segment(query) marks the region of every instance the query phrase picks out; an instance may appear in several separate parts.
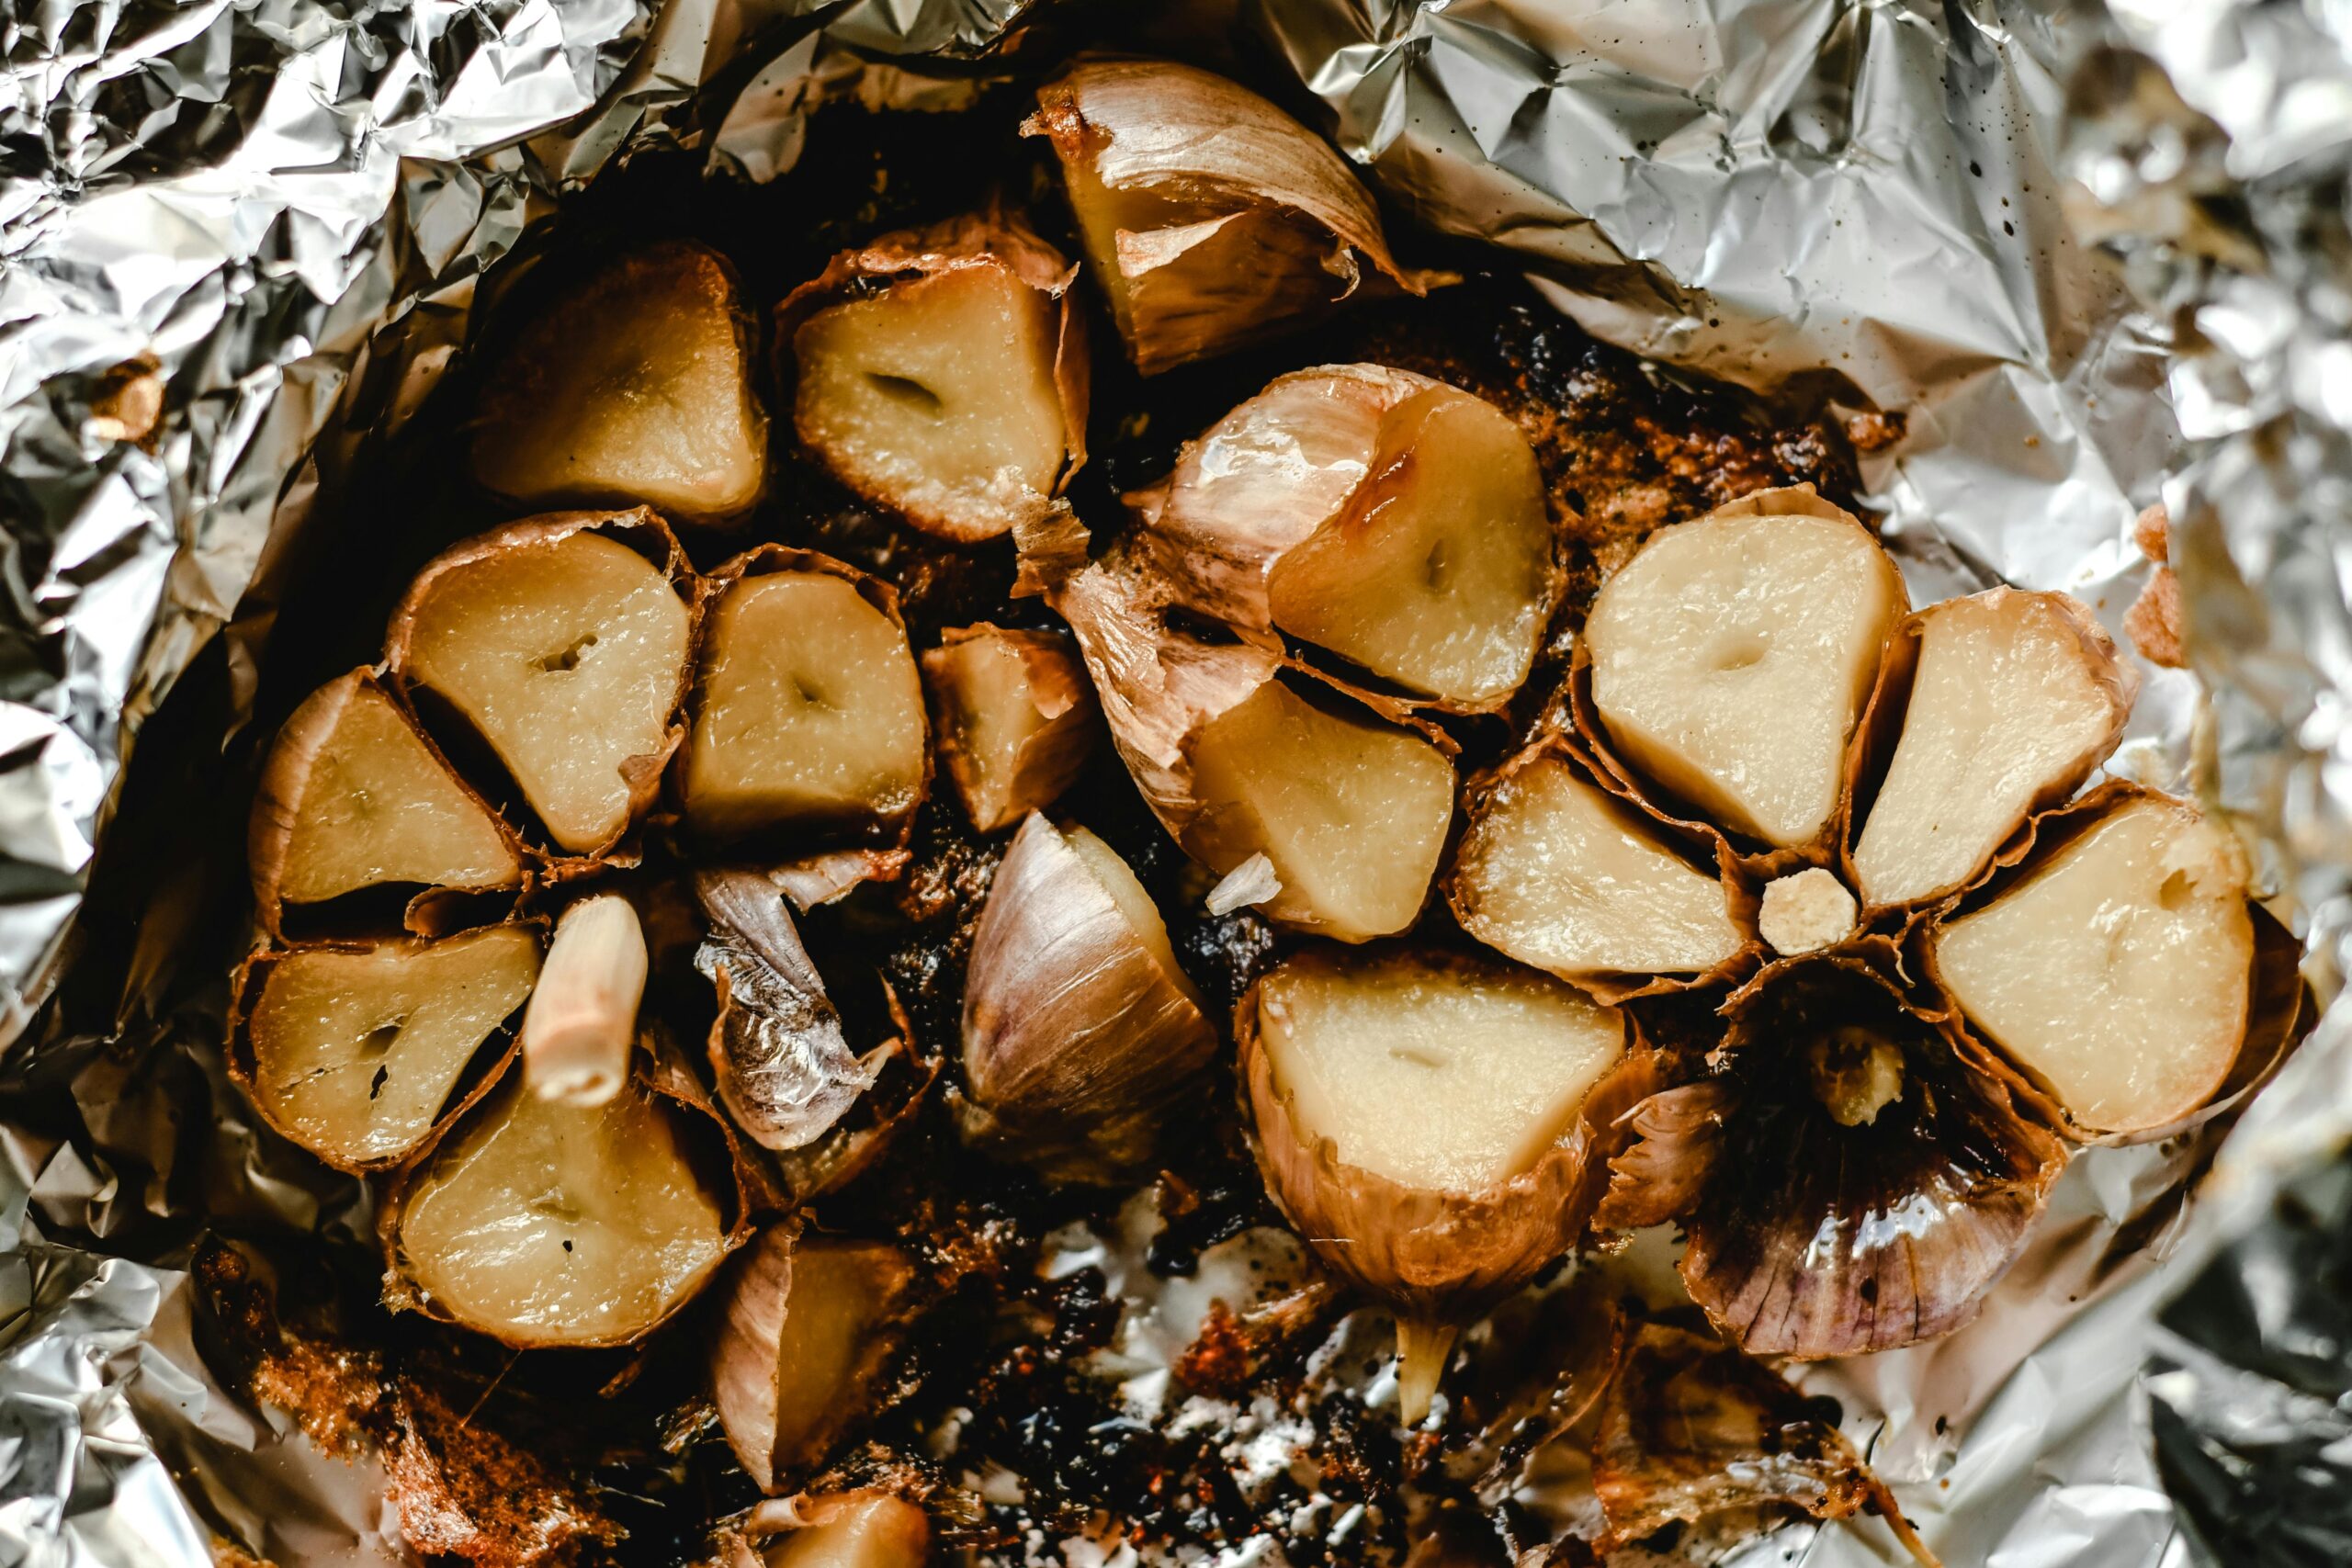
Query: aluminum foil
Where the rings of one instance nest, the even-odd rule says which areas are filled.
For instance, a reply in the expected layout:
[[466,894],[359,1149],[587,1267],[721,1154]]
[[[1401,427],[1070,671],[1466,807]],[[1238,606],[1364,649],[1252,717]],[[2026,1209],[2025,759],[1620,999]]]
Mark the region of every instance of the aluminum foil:
[[[274,598],[273,569],[355,447],[413,412],[458,346],[483,273],[539,233],[565,194],[638,145],[700,148],[715,169],[758,180],[791,167],[820,100],[954,108],[1028,0],[493,0],[350,9],[310,0],[131,6],[71,2],[6,15],[0,197],[0,1039],[21,1037],[0,1074],[0,1563],[204,1564],[215,1536],[285,1562],[402,1561],[377,1481],[224,1394],[190,1345],[180,1258],[198,1217],[333,1235],[365,1231],[364,1195],[258,1137],[218,1066],[217,1010],[163,1007],[173,944],[170,886],[158,887],[118,999],[43,1009],[72,964],[79,898],[133,742],[198,658],[223,660],[232,724]],[[1866,477],[1920,597],[2005,581],[2076,592],[2116,624],[2150,573],[2131,522],[2159,496],[2170,506],[2195,670],[2151,678],[2126,766],[2205,794],[2247,827],[2326,977],[2346,960],[2347,498],[2352,378],[2342,202],[2352,86],[2343,9],[2197,0],[2179,5],[1842,4],[1835,0],[1638,0],[1591,8],[1531,0],[1245,0],[1244,21],[1398,208],[1430,227],[1510,248],[1565,312],[1672,367],[1908,416],[1906,439],[1869,457]],[[2298,1295],[2352,1127],[2352,1021],[2335,1016],[2255,1106],[2186,1210],[2177,1201],[2210,1148],[2093,1152],[2068,1173],[2039,1236],[1976,1327],[1934,1346],[1810,1371],[1951,1562],[2172,1564],[2201,1540],[2240,1563],[2276,1545],[2341,1540],[2311,1467],[2344,1464],[2326,1357],[2286,1354],[2343,1308]],[[1759,1543],[1755,1561],[1890,1562],[1878,1535],[1841,1529]],[[2249,1536],[2243,1484],[2300,1466],[2269,1536]],[[1163,1345],[1139,1325],[1121,1376],[1148,1382]]]

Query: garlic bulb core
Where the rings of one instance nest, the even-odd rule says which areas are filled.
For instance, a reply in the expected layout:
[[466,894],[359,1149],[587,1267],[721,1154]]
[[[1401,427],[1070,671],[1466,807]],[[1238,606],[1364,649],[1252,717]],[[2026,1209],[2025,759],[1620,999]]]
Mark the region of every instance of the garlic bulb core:
[[1850,1128],[1873,1124],[1881,1111],[1902,1097],[1905,1080],[1903,1048],[1865,1027],[1849,1026],[1833,1030],[1807,1045],[1805,1058],[1815,1094],[1838,1125]]
[[1781,956],[1793,956],[1834,946],[1850,936],[1857,928],[1858,907],[1853,897],[1831,872],[1816,866],[1773,879],[1764,889],[1757,919],[1762,940]]

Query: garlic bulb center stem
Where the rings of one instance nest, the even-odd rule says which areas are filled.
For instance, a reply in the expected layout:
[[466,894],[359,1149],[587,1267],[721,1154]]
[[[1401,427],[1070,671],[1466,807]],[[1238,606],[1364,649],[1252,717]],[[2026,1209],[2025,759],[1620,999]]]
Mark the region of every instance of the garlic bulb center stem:
[[1764,889],[1758,919],[1759,933],[1779,955],[1792,956],[1835,946],[1852,934],[1857,926],[1858,902],[1832,873],[1816,866],[1774,879]]
[[1812,1042],[1807,1057],[1814,1093],[1841,1127],[1871,1125],[1882,1111],[1903,1096],[1906,1077],[1902,1049],[1866,1028],[1847,1025]]
[[626,897],[605,894],[573,905],[560,919],[538,981],[526,1008],[522,1027],[523,1064],[526,1084],[539,1099],[585,1107],[609,1102],[627,1080],[638,1012],[647,979],[648,953],[639,917]]

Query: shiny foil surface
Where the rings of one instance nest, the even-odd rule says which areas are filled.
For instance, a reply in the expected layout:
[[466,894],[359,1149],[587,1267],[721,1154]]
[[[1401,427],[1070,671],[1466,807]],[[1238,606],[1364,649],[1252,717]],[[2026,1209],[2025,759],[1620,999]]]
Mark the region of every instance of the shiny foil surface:
[[[415,0],[356,9],[306,0],[60,3],[7,9],[0,175],[0,504],[8,592],[0,611],[0,1021],[13,1042],[0,1079],[0,1564],[208,1564],[217,1540],[287,1563],[409,1562],[371,1461],[335,1459],[223,1392],[192,1341],[185,1248],[201,1220],[365,1235],[365,1193],[264,1139],[220,1066],[218,1004],[163,1006],[175,951],[171,855],[158,855],[134,930],[89,929],[81,897],[144,727],[194,669],[226,694],[208,721],[239,726],[285,553],[359,449],[411,415],[466,339],[478,288],[582,185],[640,145],[695,148],[725,177],[773,179],[803,154],[809,109],[829,98],[953,110],[1032,14],[1030,0]],[[1512,253],[1563,312],[1662,365],[1906,420],[1903,438],[1864,456],[1864,477],[1919,600],[2005,581],[2078,594],[2115,630],[2154,570],[2132,536],[2143,507],[2168,508],[2189,669],[2151,669],[2120,770],[2223,807],[2246,834],[2327,995],[2347,963],[2352,584],[2352,11],[2317,4],[1839,4],[1829,1],[1244,0],[1236,27],[1296,76],[1293,107],[1315,116],[1403,216]],[[1946,1562],[2008,1567],[2339,1561],[2346,1551],[2342,1233],[2352,1114],[2352,1026],[2339,1010],[2216,1150],[2211,1140],[2084,1154],[1977,1325],[1937,1344],[1806,1371]],[[1738,1562],[1888,1562],[1883,1532],[1783,1531]],[[100,940],[130,944],[120,996],[68,1010],[81,951]],[[1147,1383],[1177,1347],[1139,1306],[1122,1374]],[[1523,1501],[1565,1518],[1576,1478],[1538,1470]]]

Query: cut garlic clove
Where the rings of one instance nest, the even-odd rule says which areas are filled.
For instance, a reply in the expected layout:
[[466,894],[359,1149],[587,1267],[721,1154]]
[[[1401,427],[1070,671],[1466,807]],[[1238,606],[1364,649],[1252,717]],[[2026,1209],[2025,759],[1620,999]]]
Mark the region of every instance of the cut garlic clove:
[[1334,150],[1263,98],[1208,72],[1158,60],[1083,61],[1039,92],[1040,111],[1023,130],[1049,139],[1060,164],[1090,270],[1105,294],[1129,357],[1145,376],[1233,350],[1319,319],[1377,276],[1417,294],[1437,279],[1400,268],[1387,251],[1375,203]]
[[1989,901],[1936,928],[1928,937],[1932,969],[1971,1022],[2050,1091],[2075,1123],[2096,1132],[2120,1134],[2161,1126],[2189,1113],[2222,1087],[2246,1034],[2255,942],[2244,852],[2234,839],[2184,802],[2137,793],[2122,795],[2075,837],[2030,863],[2021,880],[1995,889]]
[[929,1551],[931,1530],[922,1508],[886,1493],[865,1491],[792,1500],[797,1519],[789,1532],[764,1544],[759,1556],[765,1568],[922,1568]]
[[1930,606],[1903,628],[1917,643],[1895,749],[1855,845],[1851,866],[1861,898],[1873,909],[1918,904],[1955,892],[1977,877],[2026,817],[2071,795],[2108,754],[2129,716],[2138,680],[2084,606],[2064,594],[1997,590]]
[[232,1065],[272,1125],[337,1168],[356,1170],[392,1164],[419,1147],[437,1124],[459,1080],[486,1041],[524,1005],[540,968],[538,940],[528,927],[506,925],[434,942],[392,942],[368,947],[300,949],[257,957],[239,990],[249,996],[232,1047]]
[[780,315],[789,341],[797,437],[849,487],[928,532],[962,543],[994,537],[1043,509],[1083,456],[1086,373],[1080,320],[1065,298],[1073,271],[1035,235],[1004,222],[974,217],[920,232],[891,236],[837,258],[825,274],[787,299]]
[[693,833],[708,840],[737,840],[785,830],[887,834],[905,826],[920,804],[929,777],[923,700],[917,668],[890,590],[829,558],[771,547],[722,571],[701,653],[683,791],[685,820]]
[[1668,842],[1656,824],[1598,787],[1585,772],[1555,750],[1542,750],[1504,773],[1473,805],[1449,886],[1451,904],[1464,931],[1508,955],[1570,980],[1589,981],[1613,976],[1697,976],[1721,969],[1744,953],[1748,939],[1732,917],[1725,886]]
[[651,1089],[640,1077],[602,1105],[584,1109],[539,1098],[510,1073],[409,1176],[390,1201],[384,1222],[398,1292],[408,1304],[516,1347],[621,1345],[640,1339],[692,1298],[722,1261],[731,1242],[727,1207],[701,1172],[725,1169],[727,1156],[715,1121]]
[[692,519],[720,519],[743,511],[759,497],[765,480],[766,423],[752,389],[752,340],[731,273],[718,255],[697,245],[670,243],[622,258],[555,302],[526,326],[486,382],[472,454],[473,472],[485,486],[528,505],[647,503]]
[[1695,521],[1661,529],[1600,591],[1585,630],[1592,704],[1612,749],[1644,773],[1728,829],[1777,849],[1812,848],[1831,827],[1838,806],[1848,750],[1878,670],[1881,649],[1906,605],[1899,573],[1876,540],[1851,516],[1802,488],[1759,492]]
[[976,830],[991,833],[1052,804],[1076,779],[1091,755],[1098,710],[1079,660],[1067,638],[1053,633],[1012,630],[984,624],[945,631],[940,647],[925,651],[920,661],[930,697],[941,759]]
[[748,1474],[763,1489],[778,1489],[819,1462],[865,1416],[900,1339],[914,1280],[912,1266],[897,1248],[886,1244],[801,1234],[787,1225],[770,1228],[754,1239],[732,1274],[709,1359],[713,1394],[727,1438]]
[[[485,740],[558,846],[575,854],[598,852],[616,841],[657,792],[662,766],[676,743],[675,721],[694,617],[665,567],[679,558],[666,531],[649,513],[566,515],[512,525],[447,551],[422,571],[394,618],[389,654],[404,682],[447,704]],[[616,535],[643,538],[665,558],[659,566]]]
[[1117,853],[1081,826],[1063,830],[1033,813],[1017,834],[992,884],[974,936],[963,1014],[963,1046],[967,1089],[967,1136],[1059,1179],[1105,1179],[1147,1159],[1160,1115],[1215,1054],[1218,1037],[1176,958],[1158,908]]
[[275,927],[279,905],[314,906],[364,889],[390,884],[475,892],[519,887],[524,873],[516,847],[494,814],[455,776],[372,675],[361,669],[329,682],[299,705],[280,730],[262,773],[249,829],[249,858],[257,902],[266,921]]

